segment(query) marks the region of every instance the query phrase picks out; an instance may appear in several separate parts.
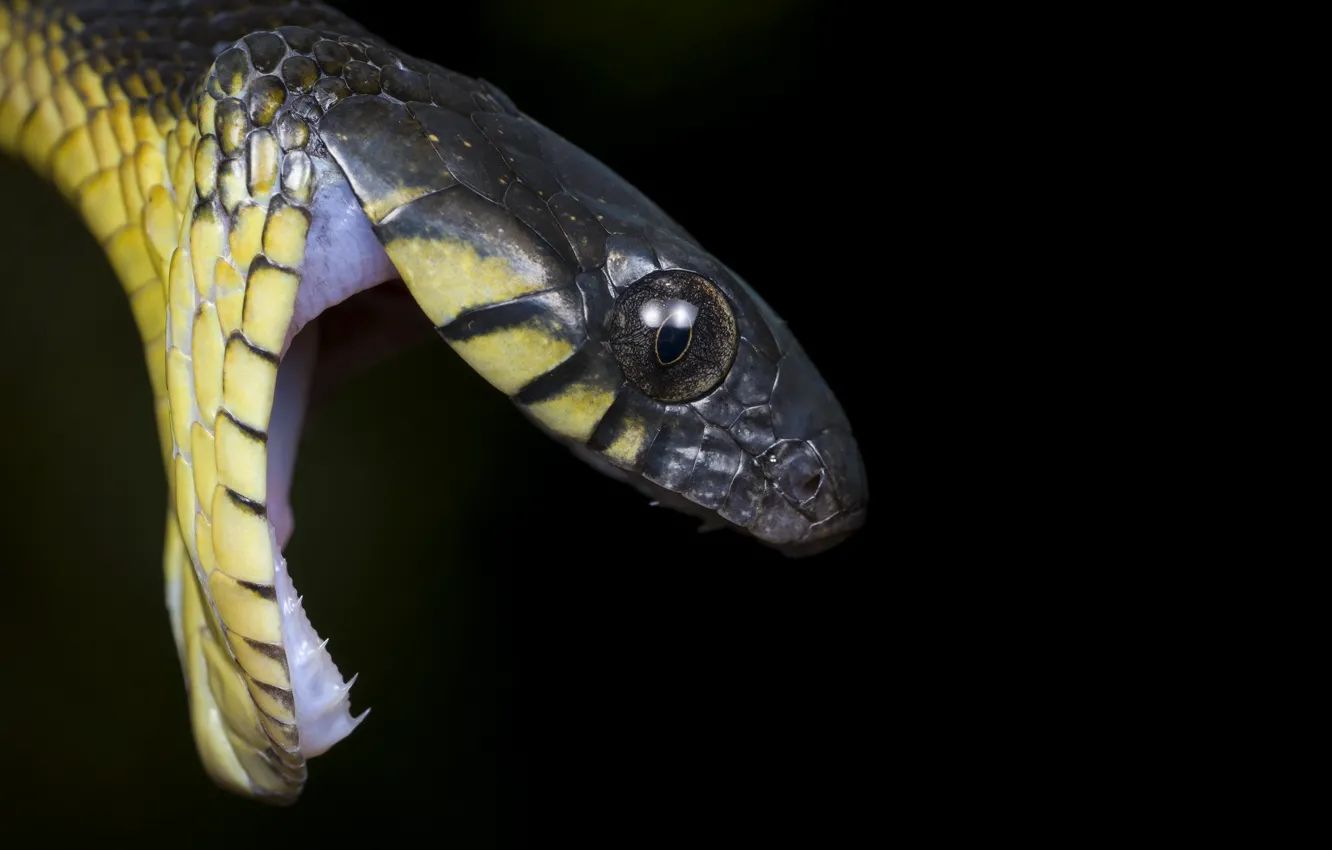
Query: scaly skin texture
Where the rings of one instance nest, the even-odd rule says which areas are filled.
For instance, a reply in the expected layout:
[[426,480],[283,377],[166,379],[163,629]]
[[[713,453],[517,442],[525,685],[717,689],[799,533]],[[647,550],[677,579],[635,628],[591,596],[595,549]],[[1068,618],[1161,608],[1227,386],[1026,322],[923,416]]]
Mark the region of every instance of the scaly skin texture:
[[[294,801],[306,777],[275,588],[278,559],[265,515],[268,426],[276,375],[300,279],[315,178],[308,153],[309,127],[282,107],[285,91],[247,89],[255,76],[242,49],[224,55],[218,76],[209,44],[290,23],[360,32],[336,12],[316,6],[253,8],[241,3],[176,4],[148,15],[141,4],[105,3],[36,4],[0,1],[0,150],[23,158],[71,201],[104,249],[129,297],[143,342],[170,491],[164,562],[169,610],[187,684],[195,739],[209,776],[231,791],[279,802]],[[281,40],[271,33],[260,49]]]
[[[23,158],[76,205],[125,285],[143,339],[171,496],[165,547],[167,598],[189,693],[195,739],[209,776],[228,790],[278,803],[294,801],[307,775],[293,674],[309,653],[284,635],[285,565],[268,519],[268,441],[279,365],[287,351],[321,192],[352,195],[414,299],[454,350],[543,429],[595,465],[663,501],[796,553],[827,546],[863,523],[867,493],[862,464],[843,411],[786,327],[757,294],[656,206],[600,163],[519,111],[495,88],[394,51],[333,10],[312,3],[260,4],[245,0],[148,5],[101,0],[47,4],[0,0],[0,150]],[[684,290],[710,313],[689,331],[690,355],[657,362],[639,312]],[[346,692],[335,689],[327,705],[300,705],[301,715],[342,710]]]

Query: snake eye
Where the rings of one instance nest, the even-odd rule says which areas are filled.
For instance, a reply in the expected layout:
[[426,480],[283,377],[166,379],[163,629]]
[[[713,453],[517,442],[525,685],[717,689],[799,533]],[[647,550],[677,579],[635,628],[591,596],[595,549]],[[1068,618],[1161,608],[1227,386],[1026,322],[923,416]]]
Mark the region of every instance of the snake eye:
[[734,361],[737,345],[737,329],[734,314],[725,296],[704,276],[682,269],[655,271],[640,279],[619,296],[608,322],[610,346],[629,380],[650,397],[668,403],[689,401],[712,391],[725,377]]

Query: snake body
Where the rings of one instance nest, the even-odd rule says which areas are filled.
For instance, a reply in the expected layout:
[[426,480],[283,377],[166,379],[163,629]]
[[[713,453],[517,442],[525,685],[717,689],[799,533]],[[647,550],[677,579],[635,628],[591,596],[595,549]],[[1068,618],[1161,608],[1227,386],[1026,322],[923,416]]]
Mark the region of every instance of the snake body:
[[593,465],[661,501],[796,553],[816,551],[862,524],[868,490],[846,416],[785,325],[755,292],[646,197],[593,158],[523,113],[496,87],[400,53],[335,10],[316,3],[227,0],[132,3],[115,0],[0,0],[0,150],[24,160],[67,198],[103,247],[129,299],[144,347],[169,492],[164,557],[167,603],[188,691],[194,737],[206,771],[224,789],[270,802],[294,802],[307,778],[307,761],[353,730],[348,688],[305,616],[283,559],[281,468],[290,466],[311,356],[303,332],[324,309],[395,277],[453,350],[543,429]]

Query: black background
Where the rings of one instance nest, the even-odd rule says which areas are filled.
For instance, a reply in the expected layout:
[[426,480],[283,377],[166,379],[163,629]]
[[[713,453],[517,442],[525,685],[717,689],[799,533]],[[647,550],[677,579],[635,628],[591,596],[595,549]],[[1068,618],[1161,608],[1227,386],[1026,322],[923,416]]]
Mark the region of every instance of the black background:
[[848,843],[857,821],[883,805],[892,721],[878,698],[911,648],[888,637],[904,601],[880,595],[887,559],[887,420],[893,416],[889,324],[875,309],[894,277],[882,258],[891,239],[891,172],[867,173],[888,107],[873,96],[843,111],[828,12],[802,2],[548,3],[507,0],[467,6],[337,3],[396,47],[497,84],[524,110],[607,163],[648,194],[757,289],[789,323],[844,405],[860,439],[873,497],[868,525],[852,541],[815,558],[793,561],[733,533],[696,534],[696,521],[650,506],[635,492],[596,473],[543,436],[440,342],[425,345],[351,382],[306,429],[293,494],[297,526],[287,556],[313,622],[344,672],[361,672],[352,705],[374,707],[364,727],[312,764],[307,790],[294,809],[275,810],[214,790],[196,760],[159,571],[166,494],[139,343],[124,296],[95,244],[55,194],[12,161],[0,161],[0,254],[6,259],[0,295],[0,484],[8,494],[0,520],[5,585],[0,594],[0,755],[6,791],[0,813],[15,828],[165,832],[193,843],[422,830],[454,847],[535,846],[557,839],[618,846],[805,836],[821,845]]

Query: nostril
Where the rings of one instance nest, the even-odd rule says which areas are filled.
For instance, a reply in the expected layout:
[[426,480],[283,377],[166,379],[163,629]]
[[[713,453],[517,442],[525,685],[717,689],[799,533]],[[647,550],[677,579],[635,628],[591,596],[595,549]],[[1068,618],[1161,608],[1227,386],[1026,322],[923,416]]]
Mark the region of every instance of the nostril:
[[822,472],[815,472],[795,481],[792,494],[798,501],[803,502],[812,498],[817,494],[823,478]]
[[811,445],[803,440],[781,440],[769,448],[758,459],[766,475],[787,500],[802,505],[818,496],[824,484],[828,471]]

